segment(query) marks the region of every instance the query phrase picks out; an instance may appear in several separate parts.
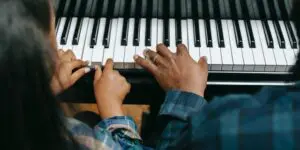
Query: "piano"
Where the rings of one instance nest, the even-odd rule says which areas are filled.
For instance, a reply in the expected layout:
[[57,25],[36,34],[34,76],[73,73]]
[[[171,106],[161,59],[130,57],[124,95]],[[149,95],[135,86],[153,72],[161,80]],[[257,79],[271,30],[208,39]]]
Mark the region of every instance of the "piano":
[[[208,87],[206,93],[208,99],[214,96],[230,93],[254,93],[263,86],[290,86],[294,84],[292,75],[289,71],[294,64],[299,50],[298,44],[299,40],[296,34],[295,26],[290,17],[293,4],[293,0],[54,0],[54,5],[56,12],[56,29],[58,49],[71,49],[75,54],[77,58],[89,61],[91,65],[104,65],[108,58],[112,58],[115,63],[115,67],[132,85],[131,93],[127,97],[124,103],[135,104],[150,104],[157,99],[163,99],[165,93],[150,74],[135,64],[133,58],[135,54],[142,55],[144,49],[149,48],[154,49],[158,43],[163,43],[175,52],[177,44],[183,43],[187,46],[193,59],[197,61],[202,56],[207,56],[209,67]],[[60,96],[65,101],[91,103],[95,102],[93,91],[93,71],[77,82],[74,86]]]

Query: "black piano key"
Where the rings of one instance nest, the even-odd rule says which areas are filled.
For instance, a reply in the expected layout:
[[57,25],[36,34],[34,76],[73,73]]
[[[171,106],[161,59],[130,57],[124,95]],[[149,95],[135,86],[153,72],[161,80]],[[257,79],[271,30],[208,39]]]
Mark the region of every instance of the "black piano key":
[[121,45],[123,46],[127,46],[128,40],[128,35],[129,21],[131,10],[131,2],[130,0],[126,0],[125,2],[125,6],[124,19],[122,30]]
[[224,47],[225,47],[224,39],[222,25],[220,20],[218,20],[220,19],[216,20],[216,26],[217,30],[218,42],[219,47],[223,48]]
[[243,45],[241,33],[238,21],[236,20],[234,20],[233,23],[235,36],[236,42],[237,47],[239,48],[243,48]]
[[254,37],[252,28],[251,24],[249,20],[250,18],[248,6],[246,0],[241,0],[242,12],[242,17],[243,15],[246,30],[248,42],[250,48],[255,48],[256,46]]
[[176,45],[183,43],[182,42],[182,34],[181,27],[181,23],[180,19],[176,19],[175,23],[176,21]]
[[245,23],[246,30],[249,46],[251,48],[255,48],[256,47],[255,42],[255,41],[254,37],[253,32],[250,21],[248,20],[246,20]]
[[164,28],[163,26],[163,43],[168,47],[170,43],[170,39],[169,34],[170,33],[169,30],[170,32],[169,27],[169,20],[168,19],[164,19],[163,24]]
[[266,20],[265,20],[263,21],[262,22],[263,28],[266,39],[267,44],[268,48],[274,48],[273,38],[272,38],[269,26]]
[[136,18],[134,24],[134,34],[133,45],[135,46],[139,46],[139,37],[140,33],[139,35],[140,27],[140,19]]
[[205,21],[205,27],[206,39],[206,43],[207,47],[212,47],[213,43],[212,45],[212,38],[211,31],[210,22],[207,18]]
[[139,34],[140,28],[140,20],[142,16],[142,0],[137,0],[136,2],[135,11],[135,15],[134,30],[133,45],[135,46],[139,46],[139,38],[140,32]]
[[285,48],[285,42],[280,26],[278,21],[277,21],[279,18],[276,13],[275,4],[273,0],[269,0],[268,2],[267,0],[270,9],[271,17],[272,17],[275,30],[278,43],[280,48]]
[[163,11],[164,9],[163,18],[163,43],[167,46],[171,45],[170,44],[170,36],[169,38],[170,31],[169,27],[170,11],[170,0],[163,0]]
[[182,43],[182,38],[181,23],[181,18],[182,20],[181,11],[181,0],[175,0],[175,19],[176,17],[175,22],[175,28],[176,28],[175,32],[176,38],[175,36],[176,41],[176,45],[177,45]]
[[74,34],[72,42],[73,45],[78,45],[81,31],[81,29],[83,21],[83,17],[84,17],[87,4],[87,1],[83,0],[82,0],[80,5],[78,17],[76,25]]
[[280,9],[281,15],[284,21],[287,32],[292,49],[293,48],[297,48],[297,43],[296,38],[290,23],[288,13],[286,7],[287,9],[285,2],[283,0],[279,0],[277,1]]
[[62,45],[66,45],[68,37],[71,24],[72,20],[72,18],[70,17],[68,17],[64,26],[61,38],[60,44]]
[[287,32],[292,49],[293,48],[297,48],[297,41],[291,25],[289,21],[285,21],[285,26],[287,30]]
[[148,0],[147,2],[147,6],[146,10],[147,8],[146,21],[146,35],[145,42],[146,46],[151,46],[151,22],[153,7],[153,2],[152,0]]
[[129,19],[127,18],[125,18],[123,23],[122,32],[121,45],[123,46],[127,46],[128,40],[128,29],[129,25],[128,27],[129,23],[128,24]]
[[67,42],[68,37],[71,24],[72,20],[72,18],[74,15],[75,8],[76,4],[76,0],[71,0],[71,2],[68,8],[67,15],[68,16],[65,24],[64,27],[62,34],[61,41],[61,45],[65,45]]
[[63,15],[64,7],[65,9],[66,0],[60,0],[58,8],[56,14],[56,19],[57,19]]
[[193,0],[192,3],[192,10],[193,22],[193,26],[194,32],[193,30],[194,39],[194,43],[195,47],[199,47],[201,46],[200,37],[199,23],[198,21],[199,17],[198,10],[198,0]]
[[279,43],[279,47],[281,48],[285,48],[285,42],[282,31],[281,29],[278,21],[273,21],[273,22],[275,29],[277,38]]
[[109,0],[107,15],[107,19],[106,19],[104,32],[103,39],[102,43],[105,48],[109,48],[111,32],[111,21],[112,23],[111,19],[112,19],[114,14],[112,13],[114,13],[116,0]]
[[151,18],[147,18],[146,21],[146,35],[145,42],[146,46],[151,46]]
[[73,39],[72,42],[73,45],[78,45],[80,37],[81,30],[83,21],[83,18],[78,18],[76,25],[76,26]]
[[195,47],[200,47],[201,46],[200,42],[201,44],[200,39],[200,32],[198,19],[193,19],[194,31],[193,30],[194,37],[194,41]]
[[105,48],[109,48],[110,40],[111,25],[111,20],[112,19],[108,18],[106,20],[104,32],[103,41],[103,45]]
[[266,20],[267,18],[266,12],[264,6],[263,0],[256,0],[258,8],[260,18],[262,19],[260,20]]
[[94,22],[92,32],[90,44],[90,47],[93,48],[97,43],[98,34],[99,30],[100,22],[100,18],[98,18],[94,20]]

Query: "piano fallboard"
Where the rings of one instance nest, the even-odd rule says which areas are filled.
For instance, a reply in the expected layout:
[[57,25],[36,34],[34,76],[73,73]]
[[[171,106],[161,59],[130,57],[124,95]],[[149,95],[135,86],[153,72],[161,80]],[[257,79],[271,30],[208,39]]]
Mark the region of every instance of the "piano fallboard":
[[[261,87],[266,86],[292,86],[294,83],[292,79],[292,74],[284,72],[268,72],[270,73],[262,72],[230,72],[210,71],[208,79],[208,86],[205,95],[208,100],[215,96],[219,96],[224,95],[230,93],[245,93],[252,94],[258,91]],[[132,86],[131,92],[126,98],[124,104],[151,104],[155,103],[160,102],[164,99],[165,93],[159,86],[156,81],[151,74],[142,69],[138,70],[134,69],[128,70],[119,70],[120,73],[125,76],[128,81]],[[60,99],[65,102],[80,103],[96,103],[93,88],[93,82],[94,72],[91,72],[78,81],[76,84],[64,93],[59,96],[59,100]]]

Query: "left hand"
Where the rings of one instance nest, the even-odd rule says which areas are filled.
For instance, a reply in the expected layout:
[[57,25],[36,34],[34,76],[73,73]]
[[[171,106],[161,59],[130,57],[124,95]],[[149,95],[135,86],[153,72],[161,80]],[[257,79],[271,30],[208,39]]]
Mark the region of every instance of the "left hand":
[[[77,60],[74,54],[71,50],[69,50],[65,52],[63,50],[59,50],[58,53],[58,59],[55,72],[51,82],[52,92],[56,95],[62,92],[70,87],[75,84],[77,80],[78,80],[92,69],[85,67],[89,64],[88,63],[81,60]],[[77,68],[81,68],[74,72],[72,71],[75,69]]]

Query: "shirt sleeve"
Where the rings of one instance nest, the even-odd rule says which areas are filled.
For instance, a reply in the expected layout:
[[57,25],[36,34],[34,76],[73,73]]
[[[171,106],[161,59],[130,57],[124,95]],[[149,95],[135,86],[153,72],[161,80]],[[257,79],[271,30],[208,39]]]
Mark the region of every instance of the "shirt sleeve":
[[71,132],[74,137],[79,143],[83,147],[87,149],[143,149],[143,146],[141,144],[142,141],[138,133],[136,125],[131,117],[125,116],[119,116],[107,119],[106,119],[98,123],[93,129],[89,127],[85,124],[77,120],[70,118],[68,120],[68,128]]
[[[181,138],[188,132],[189,120],[193,113],[198,112],[207,104],[207,101],[202,97],[198,95],[192,93],[174,90],[170,91],[168,91],[164,102],[160,109],[159,116],[162,125],[164,129],[162,133],[161,138],[158,143],[157,147],[158,149],[175,148],[175,147],[181,149],[178,147],[178,143],[186,143],[183,141],[188,139]],[[180,144],[182,145],[183,148],[184,144]]]

